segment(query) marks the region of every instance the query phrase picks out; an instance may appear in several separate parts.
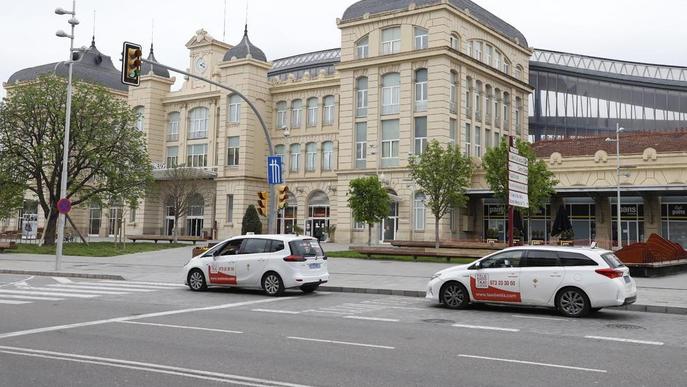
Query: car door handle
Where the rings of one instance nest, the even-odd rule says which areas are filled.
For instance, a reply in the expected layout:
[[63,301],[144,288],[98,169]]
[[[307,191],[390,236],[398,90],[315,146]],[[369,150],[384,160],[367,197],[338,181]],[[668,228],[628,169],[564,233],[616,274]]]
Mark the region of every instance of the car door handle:
[[551,274],[550,277],[560,277],[563,275],[559,274]]
[[518,278],[518,275],[508,275],[508,278]]

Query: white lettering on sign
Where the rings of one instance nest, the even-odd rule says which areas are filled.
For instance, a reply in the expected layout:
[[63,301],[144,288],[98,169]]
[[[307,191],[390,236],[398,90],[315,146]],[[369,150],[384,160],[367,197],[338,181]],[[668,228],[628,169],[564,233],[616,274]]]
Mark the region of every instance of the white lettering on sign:
[[522,193],[515,191],[509,190],[509,205],[512,205],[518,207],[527,208],[529,207],[529,203],[528,196],[526,193]]
[[508,167],[509,171],[513,171],[526,176],[528,175],[528,168],[519,164],[517,164],[513,162],[509,162]]
[[528,159],[525,157],[509,152],[509,161],[519,164],[526,167],[528,166]]
[[515,147],[511,147],[513,146],[509,147],[511,153],[513,153],[517,155],[519,155],[519,150]]
[[509,181],[512,181],[517,182],[523,184],[528,184],[528,176],[526,175],[521,174],[514,171],[508,171]]
[[528,188],[527,184],[522,184],[518,182],[513,181],[509,181],[509,190],[513,190],[522,193],[528,193]]

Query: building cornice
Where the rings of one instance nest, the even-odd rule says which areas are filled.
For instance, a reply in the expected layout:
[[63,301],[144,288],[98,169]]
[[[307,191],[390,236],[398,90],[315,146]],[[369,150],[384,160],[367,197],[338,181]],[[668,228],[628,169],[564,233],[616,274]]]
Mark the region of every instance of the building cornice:
[[170,96],[162,100],[162,104],[165,105],[175,103],[179,103],[209,99],[218,99],[222,96],[222,92],[218,90],[212,90],[214,91],[209,91],[198,93],[178,95]]
[[270,94],[281,94],[295,92],[305,91],[317,89],[333,87],[338,88],[340,87],[340,79],[337,75],[330,78],[321,79],[319,78],[307,81],[302,79],[291,83],[275,84],[270,86]]

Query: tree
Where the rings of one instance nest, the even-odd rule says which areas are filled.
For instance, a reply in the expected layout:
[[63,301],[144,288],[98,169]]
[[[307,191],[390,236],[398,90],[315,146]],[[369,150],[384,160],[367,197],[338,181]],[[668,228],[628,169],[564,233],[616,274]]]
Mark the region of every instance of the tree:
[[179,219],[187,215],[189,209],[199,194],[199,188],[202,178],[202,171],[195,168],[182,165],[171,165],[161,171],[160,175],[161,184],[160,197],[164,198],[166,207],[172,207],[174,217],[173,240],[176,244],[178,240]]
[[[144,134],[135,128],[136,114],[126,101],[114,95],[101,86],[75,81],[73,88],[66,197],[71,200],[74,207],[107,196],[130,198],[140,198],[151,179],[151,165],[146,149]],[[39,77],[36,81],[12,89],[0,109],[0,148],[4,154],[1,167],[15,169],[22,180],[18,181],[23,190],[31,191],[37,195],[39,204],[47,217],[45,244],[54,244],[58,212],[55,206],[60,197],[66,98],[66,80],[53,75]]]
[[[555,193],[554,187],[558,182],[553,173],[549,171],[544,161],[536,158],[536,154],[532,148],[527,142],[517,139],[515,144],[520,155],[528,159],[528,190],[529,208],[524,210],[528,216],[532,213],[536,213],[544,206],[551,195]],[[486,170],[486,179],[496,198],[500,200],[504,203],[508,203],[508,152],[509,144],[505,139],[499,145],[488,150],[483,159],[483,164]]]
[[17,210],[22,207],[23,201],[24,185],[16,182],[26,180],[26,178],[19,175],[16,170],[6,163],[7,158],[5,157],[1,148],[0,149],[0,219],[6,219],[14,216]]
[[419,155],[412,156],[409,161],[410,173],[412,178],[426,197],[426,205],[431,211],[435,218],[435,248],[439,248],[439,223],[445,214],[453,208],[465,206],[467,199],[465,191],[470,185],[473,170],[473,166],[469,157],[463,155],[459,148],[450,144],[445,148],[436,140],[432,140],[424,151]]
[[262,234],[262,222],[261,222],[257,211],[254,205],[250,204],[247,209],[242,220],[242,225],[241,234],[244,235],[250,232],[257,234]]
[[368,224],[368,245],[371,245],[371,234],[373,225],[380,222],[389,215],[390,207],[390,201],[389,196],[376,175],[366,177],[356,178],[350,181],[348,195],[348,204],[352,211],[353,219],[358,222],[362,222]]

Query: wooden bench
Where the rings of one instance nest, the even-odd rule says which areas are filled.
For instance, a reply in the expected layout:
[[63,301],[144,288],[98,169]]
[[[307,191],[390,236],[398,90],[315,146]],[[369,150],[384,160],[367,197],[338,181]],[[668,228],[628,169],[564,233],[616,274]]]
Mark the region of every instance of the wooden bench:
[[368,256],[368,258],[374,255],[405,256],[411,256],[415,261],[419,257],[444,257],[448,263],[451,258],[480,258],[494,251],[491,250],[471,249],[464,250],[450,249],[418,248],[394,247],[353,247],[351,250]]
[[[474,240],[467,241],[465,240],[440,240],[439,244],[440,248],[461,249],[494,249],[494,251],[508,247],[506,243],[500,242],[491,243]],[[391,240],[390,243],[392,246],[403,247],[413,247],[432,248],[436,245],[434,241],[421,241],[399,240]]]
[[[154,241],[155,244],[159,241],[167,241],[170,243],[174,242],[174,237],[166,235],[127,235],[127,239],[131,240],[135,243],[137,240],[146,241]],[[193,242],[194,246],[197,242],[201,242],[206,240],[205,238],[196,236],[177,236],[177,241]]]
[[10,242],[0,242],[0,252],[2,252],[7,249],[17,249],[17,247],[16,242],[12,241],[8,241]]

